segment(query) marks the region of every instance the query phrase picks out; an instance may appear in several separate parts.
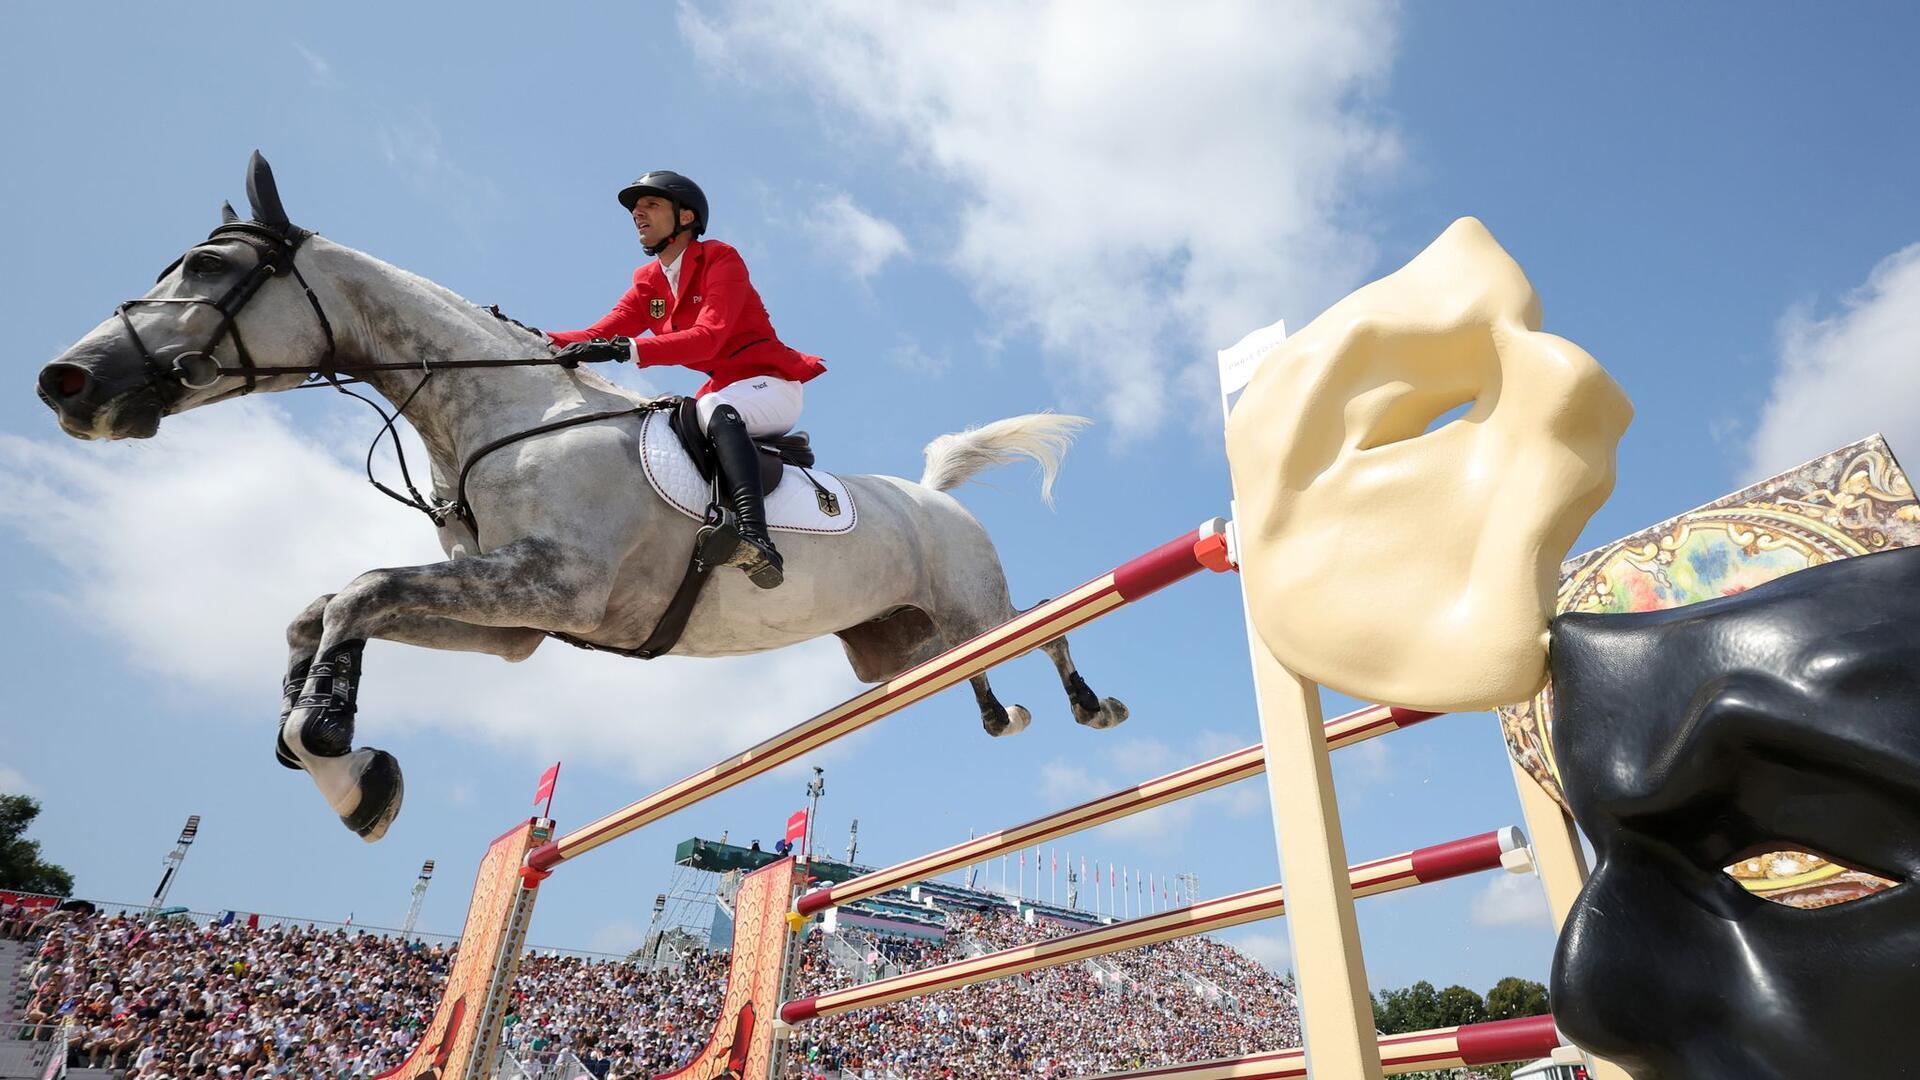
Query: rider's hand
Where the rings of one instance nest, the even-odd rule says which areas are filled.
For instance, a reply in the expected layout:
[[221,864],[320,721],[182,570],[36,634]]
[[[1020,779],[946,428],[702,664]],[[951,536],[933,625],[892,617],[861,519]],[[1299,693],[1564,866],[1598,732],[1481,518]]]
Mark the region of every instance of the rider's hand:
[[565,346],[556,355],[557,362],[563,367],[572,368],[583,362],[623,361],[631,357],[631,340],[626,337],[616,337],[608,339],[580,342]]

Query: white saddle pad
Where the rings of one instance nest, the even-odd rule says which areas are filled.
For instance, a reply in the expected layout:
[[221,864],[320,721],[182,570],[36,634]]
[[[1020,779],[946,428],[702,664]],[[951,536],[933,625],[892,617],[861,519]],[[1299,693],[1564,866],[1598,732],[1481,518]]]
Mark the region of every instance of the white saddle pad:
[[[782,482],[765,498],[765,512],[770,530],[819,534],[836,534],[851,531],[857,522],[857,508],[850,492],[838,477],[817,469],[802,470],[787,464]],[[670,427],[670,413],[660,411],[647,414],[642,430],[640,451],[648,482],[665,501],[694,520],[703,520],[710,496],[709,484],[701,476]],[[816,482],[832,498],[823,500],[815,486]],[[832,501],[834,513],[828,513],[821,502]]]

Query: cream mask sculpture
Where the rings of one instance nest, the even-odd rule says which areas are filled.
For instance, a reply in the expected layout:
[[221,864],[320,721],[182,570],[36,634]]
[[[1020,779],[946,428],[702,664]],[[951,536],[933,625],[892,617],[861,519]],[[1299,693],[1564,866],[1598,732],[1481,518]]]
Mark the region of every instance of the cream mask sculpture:
[[[1441,711],[1480,709],[1527,699],[1545,682],[1547,633],[1561,563],[1580,530],[1613,489],[1615,449],[1633,413],[1624,392],[1589,354],[1569,341],[1540,331],[1540,303],[1524,273],[1477,219],[1462,218],[1402,269],[1351,293],[1267,355],[1228,419],[1227,444],[1238,503],[1240,553],[1253,625],[1276,659],[1299,675],[1364,700]],[[1464,414],[1431,432],[1433,422],[1467,402]]]

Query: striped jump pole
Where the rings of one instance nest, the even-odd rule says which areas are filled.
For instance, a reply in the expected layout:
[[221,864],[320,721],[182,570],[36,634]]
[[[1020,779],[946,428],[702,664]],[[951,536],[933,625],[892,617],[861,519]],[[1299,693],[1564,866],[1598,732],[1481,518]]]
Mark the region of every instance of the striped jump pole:
[[[779,1018],[791,1025],[860,1008],[874,1007],[951,988],[1010,976],[1174,939],[1198,935],[1284,914],[1282,886],[1275,884],[1199,903],[1191,906],[912,972],[869,983],[783,1003]],[[1524,849],[1525,841],[1518,828],[1510,827],[1353,866],[1348,873],[1356,898],[1397,890],[1502,866],[1504,854]]]
[[677,811],[759,775],[812,750],[860,730],[924,698],[1066,634],[1102,616],[1205,569],[1228,571],[1225,521],[1216,517],[1202,526],[890,679],[753,747],[539,847],[529,854],[527,864],[537,874]]
[[[794,906],[800,915],[807,915],[933,878],[954,869],[1141,812],[1258,775],[1265,770],[1264,747],[1256,744],[1070,808],[802,895]],[[1438,714],[1385,706],[1367,706],[1326,723],[1327,742],[1332,749],[1347,746],[1412,725]]]
[[[1384,1072],[1388,1075],[1479,1066],[1546,1057],[1565,1044],[1549,1016],[1536,1016],[1380,1037],[1378,1044]],[[1262,1054],[1101,1075],[1095,1080],[1288,1080],[1309,1076],[1304,1048],[1291,1048]]]

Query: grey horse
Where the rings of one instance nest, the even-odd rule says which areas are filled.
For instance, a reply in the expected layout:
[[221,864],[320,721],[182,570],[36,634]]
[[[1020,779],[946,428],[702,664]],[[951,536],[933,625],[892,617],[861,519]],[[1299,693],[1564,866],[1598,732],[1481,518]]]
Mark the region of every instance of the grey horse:
[[[361,649],[368,638],[524,660],[552,633],[612,649],[632,649],[646,641],[690,561],[697,523],[663,501],[643,479],[637,442],[644,400],[587,370],[554,366],[542,338],[426,280],[291,224],[265,161],[255,154],[248,175],[251,221],[223,208],[223,224],[168,268],[144,298],[129,302],[41,370],[37,389],[68,434],[85,439],[146,438],[163,417],[252,392],[283,391],[308,383],[310,374],[355,375],[411,421],[431,457],[431,505],[443,509],[463,494],[466,513],[435,513],[444,562],[369,570],[311,604],[288,626],[289,663],[277,755],[283,764],[306,771],[342,821],[369,842],[382,837],[400,808],[404,784],[392,754],[351,744]],[[1016,615],[997,553],[981,525],[947,491],[991,467],[1024,458],[1038,463],[1045,493],[1082,418],[1037,413],[1006,419],[931,441],[919,482],[886,476],[847,476],[860,523],[845,535],[782,534],[789,572],[784,587],[768,592],[727,571],[709,580],[672,654],[708,657],[760,653],[831,633],[839,636],[858,679],[880,682]],[[1079,723],[1105,729],[1126,719],[1126,707],[1089,689],[1062,639],[1045,644]],[[1001,705],[982,674],[971,679],[985,729],[994,736],[1019,732],[1031,719],[1025,707]],[[477,458],[476,451],[517,433],[599,413],[625,414],[539,433]],[[483,369],[435,366],[528,357],[541,363]]]

